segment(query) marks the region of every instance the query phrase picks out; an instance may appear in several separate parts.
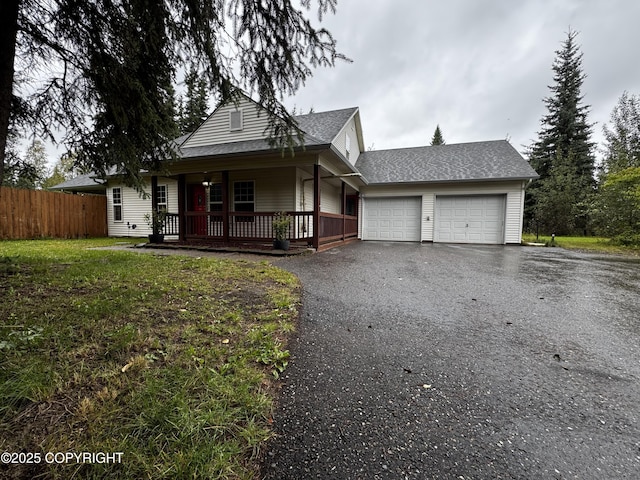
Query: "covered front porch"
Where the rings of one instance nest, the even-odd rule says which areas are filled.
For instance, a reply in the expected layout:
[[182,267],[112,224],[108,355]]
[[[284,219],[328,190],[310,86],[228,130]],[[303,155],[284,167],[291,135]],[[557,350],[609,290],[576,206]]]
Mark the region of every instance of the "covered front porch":
[[[273,178],[265,179],[265,172],[246,170],[241,172],[228,170],[179,174],[172,177],[177,183],[177,211],[172,211],[163,200],[163,190],[158,176],[151,176],[152,198],[152,208],[156,211],[164,209],[167,213],[165,224],[161,233],[182,243],[217,246],[222,247],[271,248],[274,239],[273,220],[277,212],[285,212],[292,218],[285,236],[294,248],[313,248],[320,251],[358,239],[358,193],[347,175],[329,171],[317,163],[305,168],[283,167],[273,173]],[[327,208],[323,209],[323,198],[327,204]]]

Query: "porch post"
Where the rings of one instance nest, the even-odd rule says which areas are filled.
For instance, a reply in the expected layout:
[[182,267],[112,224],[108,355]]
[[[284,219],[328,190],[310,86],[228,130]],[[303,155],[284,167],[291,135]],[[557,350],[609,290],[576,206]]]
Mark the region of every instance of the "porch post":
[[[158,181],[157,176],[153,175],[151,178],[151,193],[152,215],[158,211],[157,193],[158,187]],[[160,232],[159,230],[155,225],[155,221],[152,224],[152,233],[157,236]]]
[[341,184],[341,202],[342,224],[342,240],[344,241],[346,237],[345,233],[346,231],[346,220],[345,216],[346,212],[346,185],[344,181],[342,181]]
[[185,206],[186,200],[186,178],[185,174],[179,174],[178,177],[178,214],[179,236],[180,241],[186,241],[186,210]]
[[153,175],[151,178],[151,193],[152,211],[157,211],[158,207],[157,198],[158,180],[157,176]]
[[223,240],[226,245],[229,241],[230,234],[229,215],[229,172],[225,170],[226,171],[222,171],[222,182],[221,186],[222,200],[222,208],[223,230]]
[[313,237],[312,244],[315,249],[318,250],[320,245],[320,210],[321,212],[320,203],[320,165],[316,163],[314,166],[314,199],[313,222]]

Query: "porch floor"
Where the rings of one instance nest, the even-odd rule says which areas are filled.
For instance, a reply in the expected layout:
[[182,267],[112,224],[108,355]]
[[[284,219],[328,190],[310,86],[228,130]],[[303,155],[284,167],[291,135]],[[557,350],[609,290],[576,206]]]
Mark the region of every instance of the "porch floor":
[[190,241],[186,242],[169,240],[162,243],[146,243],[137,245],[140,248],[147,248],[177,250],[181,249],[214,252],[227,252],[248,253],[269,256],[286,256],[306,254],[315,252],[316,250],[306,245],[291,243],[289,250],[275,250],[272,243],[257,243],[253,242],[249,243],[236,242],[231,245],[213,242],[202,242]]

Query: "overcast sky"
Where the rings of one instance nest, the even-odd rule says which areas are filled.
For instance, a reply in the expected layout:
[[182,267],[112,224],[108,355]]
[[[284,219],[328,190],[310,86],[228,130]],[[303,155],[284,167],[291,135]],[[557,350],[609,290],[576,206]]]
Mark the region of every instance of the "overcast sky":
[[640,95],[640,2],[633,0],[338,0],[337,14],[326,16],[321,25],[331,31],[338,43],[339,51],[352,59],[353,63],[339,62],[334,68],[316,70],[313,77],[287,105],[306,113],[312,106],[316,112],[359,106],[366,148],[382,149],[428,145],[438,123],[447,144],[508,138],[520,152],[536,138],[545,109],[542,99],[549,94],[548,85],[552,84],[552,63],[569,29],[579,32],[577,40],[583,54],[583,70],[588,75],[583,86],[584,103],[591,106],[590,122],[594,123],[593,140],[602,141],[602,127],[623,91]]

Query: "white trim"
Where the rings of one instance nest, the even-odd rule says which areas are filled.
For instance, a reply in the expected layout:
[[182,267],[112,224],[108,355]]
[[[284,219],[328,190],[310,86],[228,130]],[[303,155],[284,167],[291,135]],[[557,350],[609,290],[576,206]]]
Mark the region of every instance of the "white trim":
[[[113,219],[114,223],[124,223],[123,197],[123,189],[120,187],[112,187],[112,209]],[[120,207],[120,219],[116,219],[115,211],[116,207]],[[114,192],[118,189],[119,195],[119,202],[116,204]]]
[[[165,207],[165,211],[168,211],[169,203],[169,189],[167,184],[158,184],[157,186],[156,197],[156,201],[157,207],[163,206]],[[160,192],[160,188],[164,188],[165,198],[164,197],[165,202],[159,202],[158,195],[159,190]]]
[[[256,210],[256,191],[255,180],[237,180],[233,182],[232,201],[233,211],[237,211],[236,208],[237,203],[244,204],[253,204],[253,212],[257,211]],[[236,185],[240,183],[248,183],[252,184],[253,196],[253,201],[242,201],[236,202]]]

